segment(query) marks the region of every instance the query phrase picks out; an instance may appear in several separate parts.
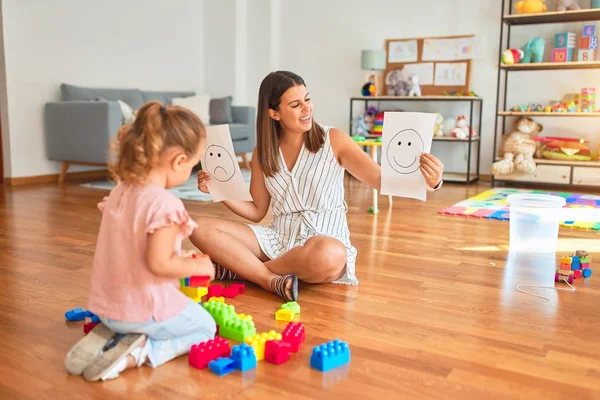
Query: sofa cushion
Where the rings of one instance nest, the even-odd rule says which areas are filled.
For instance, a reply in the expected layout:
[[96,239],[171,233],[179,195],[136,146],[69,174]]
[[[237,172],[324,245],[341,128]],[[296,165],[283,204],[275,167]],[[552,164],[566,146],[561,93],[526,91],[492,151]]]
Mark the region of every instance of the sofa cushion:
[[172,97],[172,105],[179,106],[183,107],[191,111],[197,115],[205,125],[210,118],[209,113],[209,107],[210,97],[207,95],[194,95],[196,96],[184,97]]
[[232,96],[229,96],[221,98],[214,98],[210,100],[209,108],[210,118],[210,124],[229,124],[233,122],[232,111]]
[[158,101],[165,105],[172,105],[172,98],[177,97],[190,97],[196,94],[193,92],[189,92],[167,91],[142,91],[144,98],[145,102],[152,101]]
[[111,101],[121,100],[127,103],[135,110],[142,106],[144,102],[144,98],[141,91],[138,89],[132,89],[124,88],[120,89],[114,88],[97,88],[81,87],[63,83],[61,86],[62,101],[92,101],[99,97],[103,97]]

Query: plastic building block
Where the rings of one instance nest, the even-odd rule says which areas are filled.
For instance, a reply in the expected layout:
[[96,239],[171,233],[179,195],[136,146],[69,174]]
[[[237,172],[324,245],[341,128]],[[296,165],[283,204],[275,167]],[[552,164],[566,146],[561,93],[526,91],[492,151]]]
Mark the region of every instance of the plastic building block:
[[581,262],[579,257],[577,256],[572,256],[572,258],[571,269],[575,271],[581,269]]
[[244,342],[249,345],[253,347],[256,355],[257,361],[262,361],[265,357],[265,347],[267,342],[273,340],[281,340],[283,335],[273,330],[259,334],[252,337],[247,337]]
[[228,357],[230,354],[230,346],[227,340],[221,337],[217,336],[215,338],[201,343],[192,345],[188,355],[188,361],[191,366],[199,369],[206,368],[210,362],[220,357]]
[[290,359],[291,355],[291,345],[285,341],[279,340],[272,340],[266,342],[265,349],[265,359],[270,362],[274,364],[280,364],[284,363]]
[[220,297],[211,297],[210,300],[211,301],[223,303],[225,303],[225,298],[222,296],[218,296]]
[[238,296],[240,294],[239,289],[238,287],[233,287],[229,286],[231,287],[226,287],[222,289],[221,294],[223,297],[228,298],[234,298]]
[[208,286],[210,279],[208,276],[192,276],[188,278],[187,279],[187,286],[194,287],[202,287],[204,288],[209,287]]
[[254,322],[250,321],[244,321],[236,316],[225,321],[224,324],[220,324],[220,336],[241,342],[244,342],[245,338],[254,336],[256,333]]
[[212,297],[217,297],[222,295],[222,291],[223,287],[219,285],[209,285],[208,288],[207,298],[209,299]]
[[84,334],[86,335],[100,322],[89,322],[84,324],[83,329]]
[[290,322],[283,331],[282,336],[283,341],[288,342],[291,346],[291,351],[295,353],[299,351],[300,346],[305,339],[305,329],[303,323],[298,323]]
[[582,270],[582,275],[584,278],[588,278],[591,277],[592,273],[592,270],[588,268]]
[[198,302],[203,296],[207,294],[207,289],[204,287],[194,287],[184,286],[179,288],[180,291],[193,300],[196,301],[197,298]]
[[574,279],[577,279],[581,277],[582,275],[582,270],[577,270],[573,271],[574,273]]
[[213,317],[218,325],[221,326],[228,320],[236,317],[235,306],[223,303],[214,301],[211,300],[202,304],[202,305]]
[[336,339],[336,340],[328,342],[319,346],[314,347],[310,362],[311,367],[323,372],[339,367],[350,362],[350,350],[347,343]]
[[294,319],[295,315],[294,311],[287,309],[281,309],[276,312],[276,320],[281,321],[291,321]]
[[301,308],[299,304],[295,301],[293,301],[281,305],[280,309],[286,309],[291,310],[296,314],[300,314],[301,312]]
[[238,289],[239,294],[244,294],[246,289],[246,285],[243,283],[234,283],[230,285],[230,287],[234,287]]
[[234,368],[243,372],[250,369],[256,368],[257,362],[256,356],[253,347],[243,343],[232,348],[231,358],[234,362]]
[[232,372],[235,370],[234,361],[230,358],[222,358],[224,357],[211,361],[208,365],[211,371],[220,376],[223,376]]
[[584,25],[582,32],[582,36],[585,37],[592,37],[596,36],[596,26],[594,25]]
[[65,318],[69,321],[80,321],[85,320],[88,315],[88,311],[85,310],[81,308],[75,308],[70,310],[65,313]]
[[252,315],[248,315],[241,313],[236,315],[238,316],[237,317],[242,320],[245,321],[253,321],[253,319]]

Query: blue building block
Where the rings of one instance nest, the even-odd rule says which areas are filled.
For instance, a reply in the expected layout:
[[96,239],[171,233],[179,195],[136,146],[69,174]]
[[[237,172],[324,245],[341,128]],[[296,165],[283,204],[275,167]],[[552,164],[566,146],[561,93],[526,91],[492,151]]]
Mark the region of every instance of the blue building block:
[[592,270],[589,268],[587,268],[582,270],[582,276],[585,278],[589,278],[592,274]]
[[188,287],[189,287],[190,283],[190,278],[188,277],[186,277],[184,281],[185,282],[185,286]]
[[253,347],[246,344],[245,342],[241,344],[233,347],[232,349],[231,358],[234,362],[235,369],[237,369],[243,372],[252,369],[256,367],[257,363],[255,352]]
[[579,257],[577,256],[572,256],[571,268],[573,271],[581,269],[581,262]]
[[88,311],[78,307],[70,310],[65,313],[65,318],[69,321],[80,321],[85,320],[86,316],[88,315]]
[[316,369],[322,372],[326,372],[330,370],[341,366],[350,362],[350,350],[347,343],[337,339],[336,340],[328,342],[319,346],[314,347],[310,362],[311,367]]
[[228,374],[235,370],[234,359],[221,357],[217,359],[212,361],[208,365],[212,372],[220,376]]
[[92,314],[91,318],[91,322],[94,323],[99,323],[101,322],[98,316],[97,316],[93,314]]

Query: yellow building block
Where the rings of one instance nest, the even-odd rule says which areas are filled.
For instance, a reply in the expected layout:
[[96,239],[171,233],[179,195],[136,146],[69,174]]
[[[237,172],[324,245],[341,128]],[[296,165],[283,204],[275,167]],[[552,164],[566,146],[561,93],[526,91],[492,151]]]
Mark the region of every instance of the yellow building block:
[[212,301],[218,302],[225,303],[225,298],[221,296],[219,297],[212,297],[211,296],[210,301]]
[[204,296],[208,293],[208,291],[206,287],[200,287],[196,288],[194,287],[190,287],[180,286],[179,290],[183,293],[188,297],[197,302],[198,301]]
[[279,309],[276,313],[276,320],[281,321],[288,321],[288,322],[293,320],[295,316],[295,312],[293,310],[289,309]]
[[243,321],[253,321],[253,319],[252,315],[248,315],[241,313],[236,315],[238,316],[237,317]]
[[245,339],[245,343],[253,347],[254,349],[257,361],[260,361],[264,359],[266,342],[272,340],[282,340],[282,334],[272,330],[271,331],[258,334],[252,337],[248,337]]

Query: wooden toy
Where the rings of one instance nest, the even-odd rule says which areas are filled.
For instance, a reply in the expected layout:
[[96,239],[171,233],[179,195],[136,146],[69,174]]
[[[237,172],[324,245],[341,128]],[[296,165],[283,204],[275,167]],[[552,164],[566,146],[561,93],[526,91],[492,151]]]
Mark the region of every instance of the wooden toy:
[[574,48],[559,48],[557,49],[553,49],[551,59],[552,62],[568,62],[573,61]]
[[582,33],[582,36],[587,37],[591,37],[596,36],[596,26],[594,25],[584,25]]
[[584,250],[578,250],[575,255],[561,257],[559,268],[556,269],[555,276],[555,283],[567,278],[568,283],[572,284],[575,279],[584,278],[589,278],[593,271],[588,267],[590,266],[589,253]]
[[597,57],[597,50],[579,50],[578,53],[578,61],[584,61],[582,62],[591,61],[596,61]]
[[555,34],[555,38],[554,49],[561,49],[576,48],[576,34],[571,32],[566,32],[562,33]]
[[579,49],[594,50],[598,49],[598,38],[594,36],[592,37],[581,37],[579,40]]

